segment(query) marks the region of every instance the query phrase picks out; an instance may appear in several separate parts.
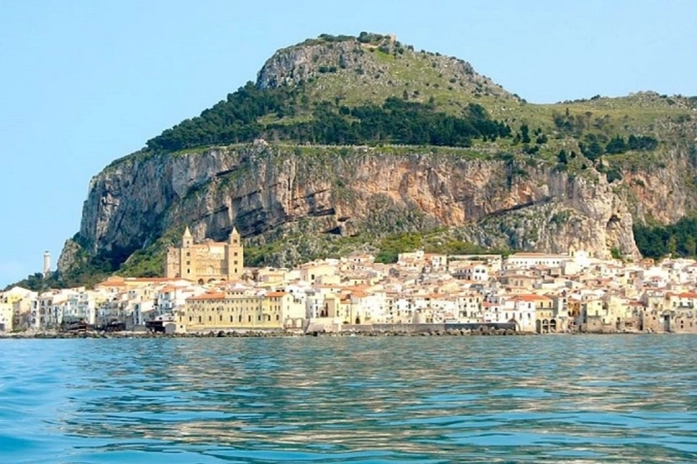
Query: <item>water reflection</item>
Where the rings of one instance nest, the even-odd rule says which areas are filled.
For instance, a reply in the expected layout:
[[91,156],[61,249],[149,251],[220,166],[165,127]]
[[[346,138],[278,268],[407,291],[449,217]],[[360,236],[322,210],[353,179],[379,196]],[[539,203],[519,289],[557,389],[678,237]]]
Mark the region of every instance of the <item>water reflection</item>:
[[[697,371],[693,363],[697,336],[643,336],[559,337],[366,338],[14,341],[3,344],[0,360],[7,368],[0,379],[4,407],[0,407],[0,419],[18,419],[20,428],[0,427],[0,445],[12,444],[11,462],[152,462],[182,462],[388,462],[417,460],[421,462],[538,462],[543,459],[553,462],[689,462],[697,459]],[[37,357],[23,355],[26,351],[42,353]],[[43,407],[49,400],[55,408]],[[42,435],[40,443],[30,441]]]

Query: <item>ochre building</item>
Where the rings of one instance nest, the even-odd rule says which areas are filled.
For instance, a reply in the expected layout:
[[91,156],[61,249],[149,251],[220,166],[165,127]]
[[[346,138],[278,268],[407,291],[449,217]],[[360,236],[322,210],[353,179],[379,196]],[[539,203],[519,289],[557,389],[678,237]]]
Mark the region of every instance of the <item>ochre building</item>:
[[182,238],[181,248],[173,247],[169,248],[166,256],[165,271],[167,278],[181,278],[200,283],[206,283],[211,281],[234,280],[239,279],[243,272],[244,251],[238,231],[234,227],[227,242],[215,242],[211,240],[207,240],[202,243],[194,243],[192,234],[187,226]]
[[305,306],[304,301],[289,293],[279,292],[258,293],[255,289],[241,290],[231,289],[227,291],[215,291],[188,298],[185,305],[176,312],[177,332],[203,332],[215,330],[246,329],[280,329],[285,327],[301,328],[302,322],[305,317]]

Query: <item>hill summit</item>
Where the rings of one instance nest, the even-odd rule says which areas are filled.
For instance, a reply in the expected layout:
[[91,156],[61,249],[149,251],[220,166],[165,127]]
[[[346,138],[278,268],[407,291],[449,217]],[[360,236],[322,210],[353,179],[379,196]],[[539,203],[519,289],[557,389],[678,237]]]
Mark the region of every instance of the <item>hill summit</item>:
[[[363,33],[357,37],[324,35],[278,51],[267,61],[259,72],[256,84],[251,82],[196,118],[187,120],[149,141],[146,146],[153,150],[178,150],[206,145],[250,142],[257,138],[319,144],[351,144],[374,143],[425,144],[455,146],[469,145],[471,137],[482,137],[492,131],[484,127],[462,127],[488,122],[489,116],[482,105],[494,106],[500,112],[519,104],[518,100],[488,79],[479,75],[465,61],[432,53],[414,51],[413,47],[403,45],[393,36]],[[400,113],[411,113],[410,118],[401,118]]]
[[[310,90],[322,92],[317,95],[324,99],[339,98],[351,104],[381,101],[389,97],[403,97],[404,88],[412,86],[407,93],[424,102],[430,97],[445,96],[449,87],[458,89],[456,101],[462,102],[464,97],[485,96],[494,96],[506,100],[512,96],[489,79],[476,73],[471,65],[464,60],[423,51],[415,51],[413,46],[401,44],[394,35],[382,35],[362,32],[358,37],[324,35],[278,51],[266,62],[258,74],[256,85],[262,89],[298,85],[324,77],[320,86]],[[371,92],[362,91],[370,86]]]
[[56,279],[65,286],[114,272],[129,275],[161,275],[163,251],[178,240],[184,227],[189,225],[196,239],[223,240],[235,226],[246,240],[248,265],[287,265],[318,257],[335,256],[357,249],[375,252],[387,263],[399,252],[415,248],[454,253],[488,249],[566,252],[571,248],[586,249],[598,255],[635,259],[669,250],[667,244],[652,248],[658,239],[644,240],[652,227],[672,224],[695,211],[697,191],[694,173],[697,161],[696,99],[648,92],[620,98],[595,97],[549,105],[532,105],[478,73],[464,60],[415,49],[391,35],[361,33],[357,37],[323,35],[278,51],[262,66],[255,82],[249,82],[212,107],[150,139],[144,149],[113,162],[91,180],[79,232],[65,244]]

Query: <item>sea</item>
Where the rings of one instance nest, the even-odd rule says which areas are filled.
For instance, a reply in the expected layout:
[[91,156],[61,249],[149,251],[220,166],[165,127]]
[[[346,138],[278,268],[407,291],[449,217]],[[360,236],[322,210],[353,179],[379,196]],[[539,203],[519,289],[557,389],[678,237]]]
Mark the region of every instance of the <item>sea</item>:
[[149,339],[0,340],[0,463],[391,463],[395,462],[578,463],[697,463],[697,335],[552,335],[546,336],[337,337]]

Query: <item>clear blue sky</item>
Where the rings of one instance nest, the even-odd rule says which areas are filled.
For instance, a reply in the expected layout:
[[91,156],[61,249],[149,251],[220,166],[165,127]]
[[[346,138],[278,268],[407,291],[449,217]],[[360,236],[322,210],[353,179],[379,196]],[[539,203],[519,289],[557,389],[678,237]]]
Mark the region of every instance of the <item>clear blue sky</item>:
[[572,1],[501,0],[497,2],[454,0],[311,1],[137,0],[102,1],[88,0],[1,0],[0,5],[0,145],[3,175],[0,179],[0,286],[41,270],[43,250],[48,249],[56,262],[64,240],[78,231],[81,211],[90,178],[114,159],[141,148],[146,140],[185,118],[196,115],[254,77],[263,63],[276,50],[322,33],[355,34],[364,31],[396,34],[401,42],[468,60],[477,70],[531,102],[549,102],[600,95],[617,96],[644,89],[669,94],[697,95],[697,1],[586,0]]

